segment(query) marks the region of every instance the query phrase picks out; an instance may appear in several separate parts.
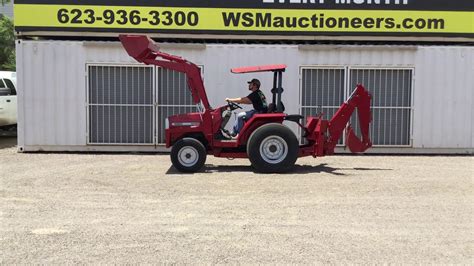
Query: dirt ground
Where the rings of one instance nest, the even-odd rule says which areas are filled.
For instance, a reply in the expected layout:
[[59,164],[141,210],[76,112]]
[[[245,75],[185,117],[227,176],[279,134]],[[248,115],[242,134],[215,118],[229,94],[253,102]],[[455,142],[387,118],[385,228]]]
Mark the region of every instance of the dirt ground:
[[223,263],[277,263],[281,264],[348,263],[422,263],[449,264],[454,263],[473,264],[473,195],[474,157],[396,156],[340,156],[300,159],[294,172],[287,174],[255,174],[247,160],[231,160],[208,157],[205,171],[195,174],[181,174],[172,169],[168,155],[117,154],[21,154],[16,152],[15,139],[2,137],[0,141],[0,264],[35,263],[143,263],[147,262],[212,264]]

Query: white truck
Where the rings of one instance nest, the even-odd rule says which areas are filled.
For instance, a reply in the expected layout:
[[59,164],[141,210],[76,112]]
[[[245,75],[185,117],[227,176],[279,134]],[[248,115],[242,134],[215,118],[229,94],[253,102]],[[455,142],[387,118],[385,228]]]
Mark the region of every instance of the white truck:
[[16,73],[8,71],[0,71],[0,130],[12,130],[16,129],[17,121],[17,98],[16,77]]

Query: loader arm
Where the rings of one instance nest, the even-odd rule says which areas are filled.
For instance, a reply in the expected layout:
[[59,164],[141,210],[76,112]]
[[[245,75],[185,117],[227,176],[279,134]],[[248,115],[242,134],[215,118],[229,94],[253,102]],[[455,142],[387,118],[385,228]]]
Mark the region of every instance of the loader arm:
[[[363,86],[359,84],[348,99],[341,106],[331,119],[328,126],[328,131],[329,135],[325,146],[326,154],[332,154],[338,141],[347,125],[346,137],[346,144],[349,148],[351,152],[356,153],[364,152],[365,151],[372,146],[369,136],[369,127],[371,120],[370,103],[371,105],[371,96],[367,90]],[[362,140],[356,136],[350,124],[347,126],[352,114],[355,110],[357,107],[360,129],[362,136]]]
[[[154,65],[180,72],[185,73],[187,77],[187,81],[192,95],[194,104],[201,102],[206,110],[211,110],[201,75],[201,71],[199,67],[183,58],[165,53],[160,51],[158,46],[148,36],[142,35],[119,35],[119,38],[122,44],[129,55],[139,62],[149,65]],[[165,59],[163,60],[157,60],[157,58]]]

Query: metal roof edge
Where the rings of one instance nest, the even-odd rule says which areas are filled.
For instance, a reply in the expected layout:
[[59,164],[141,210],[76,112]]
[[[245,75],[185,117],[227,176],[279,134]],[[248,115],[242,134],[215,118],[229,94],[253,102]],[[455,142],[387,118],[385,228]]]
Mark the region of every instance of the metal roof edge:
[[[184,49],[201,50],[205,50],[206,48],[206,44],[196,43],[171,43],[167,42],[161,43],[159,41],[157,42],[160,46],[160,48],[165,48]],[[118,41],[82,41],[84,47],[122,47],[122,44]]]
[[[347,42],[361,41],[365,42],[370,41],[381,42],[385,41],[390,42],[411,42],[415,43],[434,42],[439,42],[454,43],[458,42],[465,43],[474,43],[474,38],[462,37],[447,37],[425,36],[328,36],[322,35],[314,36],[296,35],[292,36],[288,35],[239,35],[217,34],[178,34],[156,33],[145,33],[151,38],[174,39],[201,40],[209,39],[212,40],[238,40],[261,41],[267,42],[270,41],[280,42],[289,41],[349,41]],[[100,37],[108,38],[113,37],[118,38],[119,33],[111,32],[80,32],[46,31],[24,31],[22,32],[15,32],[18,38],[49,36],[52,37],[62,37],[66,38],[71,37],[75,38]],[[131,32],[128,34],[145,34],[143,33],[135,33]]]
[[360,45],[331,45],[317,44],[315,45],[298,45],[298,50],[304,51],[321,50],[336,50],[340,49],[347,50],[369,50],[373,51],[375,50],[379,51],[384,50],[391,50],[393,49],[411,51],[416,51],[421,46],[417,45],[372,45],[368,44]]

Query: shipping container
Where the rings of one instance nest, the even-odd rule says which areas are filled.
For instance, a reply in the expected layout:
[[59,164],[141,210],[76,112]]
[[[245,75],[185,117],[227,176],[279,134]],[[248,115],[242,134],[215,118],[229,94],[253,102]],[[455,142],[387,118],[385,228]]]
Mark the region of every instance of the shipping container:
[[[263,73],[238,75],[229,73],[232,67],[282,63],[289,65],[283,77],[285,113],[308,115],[323,112],[330,117],[358,83],[364,83],[373,95],[371,135],[375,146],[369,152],[392,153],[474,153],[474,89],[474,46],[371,45],[225,44],[202,43],[177,43],[160,43],[163,51],[184,57],[202,67],[203,78],[211,105],[215,107],[225,104],[224,98],[248,95],[246,81],[256,77],[261,80],[264,93],[270,95],[272,75]],[[168,115],[196,110],[189,97],[184,74],[139,64],[129,57],[118,42],[78,41],[50,41],[18,40],[17,45],[17,64],[19,95],[18,151],[164,151],[164,120]],[[296,126],[291,128],[298,134]]]

